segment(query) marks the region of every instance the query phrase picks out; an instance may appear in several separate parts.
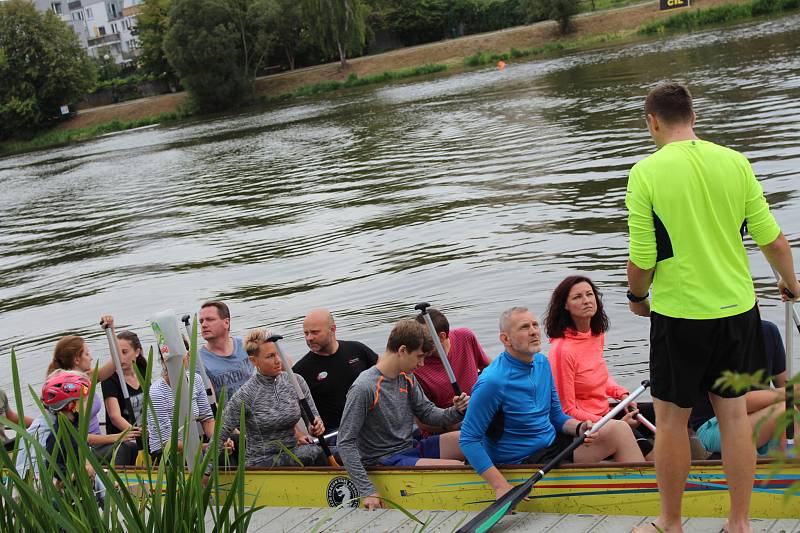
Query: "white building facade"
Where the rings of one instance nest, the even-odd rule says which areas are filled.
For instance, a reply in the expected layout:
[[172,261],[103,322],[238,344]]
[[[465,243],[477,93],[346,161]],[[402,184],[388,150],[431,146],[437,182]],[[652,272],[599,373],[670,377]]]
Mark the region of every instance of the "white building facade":
[[108,56],[117,63],[126,66],[133,66],[140,49],[136,28],[136,18],[140,8],[141,0],[33,0],[34,5],[41,11],[50,10],[71,26],[78,36],[81,43],[92,57],[101,58]]

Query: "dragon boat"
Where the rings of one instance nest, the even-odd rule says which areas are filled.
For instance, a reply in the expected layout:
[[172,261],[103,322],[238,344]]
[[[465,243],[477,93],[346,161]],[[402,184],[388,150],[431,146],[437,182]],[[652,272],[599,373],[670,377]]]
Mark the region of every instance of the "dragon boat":
[[[659,498],[654,465],[650,463],[627,463],[568,464],[552,470],[535,486],[530,498],[517,507],[518,511],[566,514],[586,514],[655,516],[659,511]],[[479,511],[494,501],[494,493],[485,481],[468,466],[444,467],[380,467],[369,469],[370,477],[382,496],[408,509]],[[270,469],[247,468],[244,481],[246,496],[254,505],[273,506],[322,507],[358,506],[356,488],[344,469],[327,467],[290,467]],[[766,459],[758,461],[751,505],[751,516],[755,518],[800,518],[800,460],[781,463]],[[726,478],[720,461],[696,461],[692,463],[683,500],[683,515],[687,517],[726,517],[729,507]],[[537,465],[515,465],[500,468],[511,484],[521,483],[538,470]],[[140,469],[128,469],[120,473],[129,485],[147,484]],[[219,478],[223,488],[232,482],[235,473],[222,471]]]

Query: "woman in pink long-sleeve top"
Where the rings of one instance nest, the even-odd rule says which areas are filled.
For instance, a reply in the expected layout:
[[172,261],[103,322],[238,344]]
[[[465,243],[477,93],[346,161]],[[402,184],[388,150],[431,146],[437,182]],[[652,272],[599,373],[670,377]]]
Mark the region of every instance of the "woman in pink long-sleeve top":
[[[604,337],[609,325],[603,307],[601,295],[592,281],[584,276],[569,276],[560,283],[553,292],[546,314],[544,326],[551,345],[548,358],[563,411],[568,415],[578,420],[591,420],[595,423],[610,410],[609,399],[622,400],[630,393],[617,383],[609,373],[603,357]],[[645,456],[652,452],[652,444],[636,431],[639,425],[635,417],[638,411],[633,409],[622,418],[632,426]]]

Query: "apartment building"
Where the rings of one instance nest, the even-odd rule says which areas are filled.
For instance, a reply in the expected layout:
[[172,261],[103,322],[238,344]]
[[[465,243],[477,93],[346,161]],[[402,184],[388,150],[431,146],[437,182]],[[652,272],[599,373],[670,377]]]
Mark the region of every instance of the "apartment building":
[[134,64],[139,50],[136,27],[136,17],[141,6],[141,0],[33,0],[34,5],[41,11],[50,10],[71,26],[78,36],[81,43],[87,50],[90,56],[98,58],[109,55],[116,63],[127,66]]

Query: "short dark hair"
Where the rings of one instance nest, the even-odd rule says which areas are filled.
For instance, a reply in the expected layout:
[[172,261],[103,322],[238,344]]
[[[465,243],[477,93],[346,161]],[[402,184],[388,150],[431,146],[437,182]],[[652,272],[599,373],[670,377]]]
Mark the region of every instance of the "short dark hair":
[[208,301],[201,304],[201,309],[209,307],[215,307],[218,311],[218,313],[221,319],[230,319],[230,312],[228,306],[224,302],[220,301]]
[[[449,337],[449,333],[450,327],[449,322],[443,313],[433,308],[428,308],[427,312],[430,316],[435,330],[438,334],[444,332],[446,337]],[[416,321],[426,326],[425,317],[420,313],[415,317]]]
[[693,113],[693,109],[692,96],[687,87],[679,83],[671,82],[667,83],[662,83],[650,91],[645,100],[645,114],[650,115],[654,115],[662,121],[668,124],[682,123],[691,121]]
[[556,288],[553,292],[546,313],[544,323],[545,331],[549,338],[562,338],[567,327],[575,330],[576,326],[571,315],[566,308],[567,298],[572,287],[578,283],[585,282],[591,286],[596,298],[597,308],[595,315],[591,318],[590,325],[593,334],[598,335],[608,330],[609,322],[604,310],[601,294],[594,283],[587,276],[576,275],[565,278]]
[[387,343],[387,350],[393,352],[397,352],[401,346],[406,346],[408,351],[414,351],[423,347],[427,331],[425,327],[417,321],[406,319],[398,322],[391,331]]

